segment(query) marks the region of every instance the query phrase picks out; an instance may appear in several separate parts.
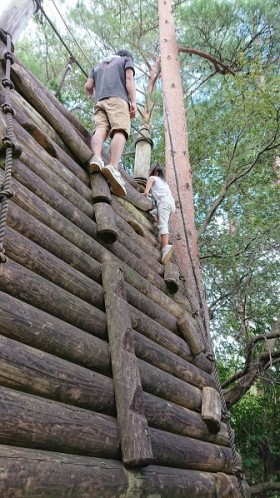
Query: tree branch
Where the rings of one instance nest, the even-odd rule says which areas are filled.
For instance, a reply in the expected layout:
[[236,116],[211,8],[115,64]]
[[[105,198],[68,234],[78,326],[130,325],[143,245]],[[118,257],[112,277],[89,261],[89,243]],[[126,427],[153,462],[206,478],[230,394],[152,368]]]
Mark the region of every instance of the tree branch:
[[178,45],[178,51],[181,52],[185,53],[189,53],[200,56],[201,57],[209,61],[214,65],[215,71],[220,73],[221,74],[225,74],[229,73],[235,76],[236,74],[229,66],[225,64],[220,60],[210,54],[208,54],[200,50],[188,47],[179,47]]
[[259,495],[264,496],[264,493],[271,491],[279,491],[280,489],[280,482],[265,482],[257,484],[250,486],[251,495],[254,496],[255,496]]
[[264,153],[272,148],[276,148],[279,144],[273,144],[276,138],[276,134],[278,130],[278,126],[274,135],[266,146],[260,151],[258,153],[254,160],[248,165],[245,165],[244,169],[226,182],[222,187],[220,192],[218,196],[213,203],[208,212],[206,216],[205,220],[198,231],[198,238],[201,236],[207,227],[216,211],[224,199],[228,190],[232,185],[245,176],[252,170],[257,163],[259,159]]
[[[250,341],[247,347],[247,355],[244,368],[222,384],[222,388],[224,389],[238,380],[238,382],[230,389],[224,393],[226,404],[229,407],[236,403],[250,388],[254,383],[257,377],[263,372],[267,370],[280,361],[280,350],[274,351],[270,350],[267,344],[267,339],[280,338],[280,315],[277,320],[273,325],[271,333],[267,334],[259,334]],[[266,348],[252,361],[254,345],[263,340]]]

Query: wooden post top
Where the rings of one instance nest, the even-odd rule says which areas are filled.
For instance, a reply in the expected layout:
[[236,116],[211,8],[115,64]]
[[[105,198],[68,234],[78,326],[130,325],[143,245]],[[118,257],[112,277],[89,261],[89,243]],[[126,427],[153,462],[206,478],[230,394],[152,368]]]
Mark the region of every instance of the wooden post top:
[[[37,6],[36,2],[33,0],[10,0],[10,2],[5,5],[5,2],[0,15],[0,28],[5,31],[11,34],[13,43],[15,43],[27,25],[29,20],[32,16],[36,10]],[[0,38],[0,56],[1,58],[6,49],[6,45]]]

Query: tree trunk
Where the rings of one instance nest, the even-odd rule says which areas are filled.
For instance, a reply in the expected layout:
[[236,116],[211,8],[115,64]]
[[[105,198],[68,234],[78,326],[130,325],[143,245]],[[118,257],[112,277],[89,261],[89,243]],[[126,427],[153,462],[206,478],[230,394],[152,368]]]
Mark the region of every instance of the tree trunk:
[[192,173],[189,159],[186,121],[177,42],[170,0],[158,0],[160,39],[161,64],[165,118],[166,162],[166,176],[176,202],[177,207],[171,227],[171,234],[176,250],[176,258],[180,263],[180,268],[186,279],[186,283],[192,298],[192,307],[200,313],[202,317],[207,314],[203,291],[198,251],[197,237],[195,224],[192,182]]

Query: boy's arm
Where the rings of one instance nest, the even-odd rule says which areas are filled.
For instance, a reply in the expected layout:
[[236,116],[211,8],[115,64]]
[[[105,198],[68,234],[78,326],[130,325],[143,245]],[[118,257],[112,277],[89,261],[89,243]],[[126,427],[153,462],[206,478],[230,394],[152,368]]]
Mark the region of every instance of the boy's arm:
[[147,182],[146,187],[144,193],[145,196],[147,197],[150,191],[152,185],[155,179],[155,177],[151,176],[150,176]]
[[89,77],[86,82],[85,85],[85,90],[87,94],[91,97],[95,96],[94,95],[95,84],[94,83],[94,79]]
[[133,69],[129,68],[128,67],[125,71],[126,83],[126,87],[130,101],[130,118],[133,119],[135,118],[137,109],[136,104],[136,90]]

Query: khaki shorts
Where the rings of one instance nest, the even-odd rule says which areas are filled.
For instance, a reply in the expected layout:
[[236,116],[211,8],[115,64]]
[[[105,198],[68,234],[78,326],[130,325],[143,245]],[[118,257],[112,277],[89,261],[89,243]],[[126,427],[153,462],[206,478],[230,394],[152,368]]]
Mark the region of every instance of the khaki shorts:
[[123,131],[127,139],[130,133],[131,123],[129,112],[129,106],[128,102],[123,99],[119,97],[111,97],[104,99],[97,102],[94,109],[94,128],[93,133],[99,128],[105,128],[112,138],[114,131],[119,130]]

